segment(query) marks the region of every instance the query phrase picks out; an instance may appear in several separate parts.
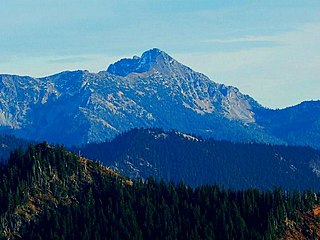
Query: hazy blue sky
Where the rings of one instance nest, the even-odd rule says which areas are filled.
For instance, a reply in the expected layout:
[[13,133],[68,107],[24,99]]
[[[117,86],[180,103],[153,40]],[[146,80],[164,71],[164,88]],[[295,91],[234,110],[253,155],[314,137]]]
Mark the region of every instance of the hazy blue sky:
[[155,47],[162,49],[179,61],[208,76],[214,81],[238,87],[242,92],[249,94],[267,107],[283,107],[296,104],[304,100],[320,99],[320,1],[269,0],[263,1],[167,0],[19,0],[3,1],[0,4],[0,73],[7,73],[39,77],[65,70],[86,69],[95,72],[106,69],[108,65],[119,58],[140,55],[143,51]]

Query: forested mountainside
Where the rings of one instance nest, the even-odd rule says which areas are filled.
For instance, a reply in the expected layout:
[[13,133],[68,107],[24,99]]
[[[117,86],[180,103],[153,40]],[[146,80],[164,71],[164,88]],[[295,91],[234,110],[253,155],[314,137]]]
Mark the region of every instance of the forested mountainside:
[[299,211],[307,212],[312,210],[318,202],[318,196],[311,191],[290,193],[278,190],[262,192],[252,189],[244,191],[233,191],[207,185],[193,189],[182,183],[178,184],[159,182],[150,177],[145,181],[132,181],[99,164],[65,151],[63,147],[58,146],[54,147],[45,143],[34,146],[30,146],[24,154],[21,150],[15,151],[10,157],[8,163],[1,166],[0,171],[0,239],[246,239],[282,239],[288,228],[288,223],[299,220]]
[[182,181],[194,187],[206,184],[216,184],[235,189],[244,189],[252,187],[263,189],[272,189],[277,186],[287,189],[320,189],[320,152],[308,147],[297,147],[277,145],[271,145],[252,143],[236,143],[204,139],[176,131],[166,131],[155,129],[134,129],[120,135],[113,140],[103,143],[86,145],[82,148],[73,150],[78,154],[100,161],[125,175],[135,178],[146,178],[153,175],[158,180],[163,179],[167,182],[172,181],[176,183]]
[[320,150],[320,122],[319,118],[320,114],[320,101],[307,101],[292,107],[285,108],[280,110],[262,109],[257,110],[255,115],[257,124],[264,126],[266,132],[280,139],[282,139],[287,143],[292,145],[309,146]]
[[53,143],[60,143],[69,146],[103,141],[114,138],[118,134],[136,127],[141,128],[159,127],[167,130],[174,129],[183,132],[189,132],[203,137],[246,142],[285,143],[311,146],[320,149],[320,141],[319,128],[320,116],[319,112],[320,101],[307,102],[294,107],[282,110],[274,110],[266,109],[249,96],[241,93],[237,88],[220,84],[180,63],[164,52],[158,49],[152,49],[145,52],[140,56],[129,59],[123,59],[109,66],[107,70],[96,73],[91,73],[87,71],[69,71],[42,78],[34,78],[25,76],[5,75],[0,75],[0,133],[13,134],[19,137],[39,141],[47,141]]

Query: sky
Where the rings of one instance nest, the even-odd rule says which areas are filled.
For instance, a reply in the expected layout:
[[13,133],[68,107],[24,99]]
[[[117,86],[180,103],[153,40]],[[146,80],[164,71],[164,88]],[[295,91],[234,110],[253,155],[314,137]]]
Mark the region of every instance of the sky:
[[0,73],[23,75],[38,77],[49,75],[66,70],[86,69],[92,72],[98,72],[106,69],[108,65],[122,58],[141,54],[146,50],[156,47],[166,52],[177,60],[197,71],[203,73],[216,82],[238,87],[240,91],[251,96],[264,106],[271,108],[282,108],[297,104],[302,101],[320,99],[320,1],[296,0],[234,1],[196,0],[48,0],[1,0],[0,5]]

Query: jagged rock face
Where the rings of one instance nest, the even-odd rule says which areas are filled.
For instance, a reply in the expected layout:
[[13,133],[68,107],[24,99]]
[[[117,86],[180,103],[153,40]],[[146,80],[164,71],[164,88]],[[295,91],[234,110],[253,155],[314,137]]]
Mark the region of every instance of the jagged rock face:
[[167,100],[168,96],[175,102],[199,114],[214,113],[221,114],[230,119],[234,119],[249,123],[254,122],[252,107],[258,105],[253,99],[240,93],[236,88],[215,83],[202,74],[193,71],[189,68],[179,63],[175,60],[165,53],[157,49],[153,49],[141,55],[141,58],[135,57],[132,59],[125,59],[111,65],[107,71],[115,75],[125,76],[135,89],[140,89],[147,93],[149,91],[156,96],[158,101]]
[[213,138],[240,141],[284,142],[270,134],[256,122],[255,112],[263,108],[258,103],[248,96],[241,94],[238,89],[213,82],[203,74],[195,72],[189,68],[181,64],[159,49],[153,49],[131,59],[124,59],[110,65],[107,71],[103,71],[96,74],[83,71],[65,72],[39,79],[6,75],[0,75],[0,117],[1,131],[14,134],[29,139],[63,143],[67,145],[77,145],[92,142],[97,142],[112,138],[117,134],[135,127],[160,127],[166,129],[175,129],[182,131]]
[[153,49],[143,53],[141,57],[135,56],[131,59],[126,58],[126,59],[119,60],[119,61],[115,63],[110,65],[106,71],[112,74],[125,77],[131,73],[140,73],[147,72],[151,70],[151,68],[157,68],[161,67],[163,70],[166,69],[170,70],[168,63],[172,63],[175,62],[170,56],[158,49]]
[[[28,120],[25,115],[26,115],[30,106],[35,104],[39,101],[41,93],[38,80],[27,77],[22,77],[5,75],[1,75],[0,78],[0,122],[1,126],[6,126],[12,128],[20,128],[24,125],[28,123]],[[27,89],[30,91],[23,91]]]

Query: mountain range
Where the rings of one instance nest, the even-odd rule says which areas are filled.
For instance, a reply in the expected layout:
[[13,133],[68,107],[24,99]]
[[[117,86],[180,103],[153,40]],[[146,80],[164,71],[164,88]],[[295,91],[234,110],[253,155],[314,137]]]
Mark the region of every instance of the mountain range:
[[263,107],[259,103],[249,96],[241,93],[237,88],[220,84],[180,63],[164,52],[158,49],[152,49],[143,53],[141,57],[134,56],[130,59],[123,59],[109,66],[106,71],[91,73],[87,71],[68,71],[41,78],[35,78],[26,76],[0,75],[0,132],[38,141],[45,140],[55,143],[62,143],[69,146],[104,141],[132,128],[140,128],[159,127],[166,130],[175,129],[179,131],[195,134],[202,137],[247,142],[258,142],[282,144],[305,145],[320,149],[320,101],[303,102],[299,105],[279,110],[274,110]]

